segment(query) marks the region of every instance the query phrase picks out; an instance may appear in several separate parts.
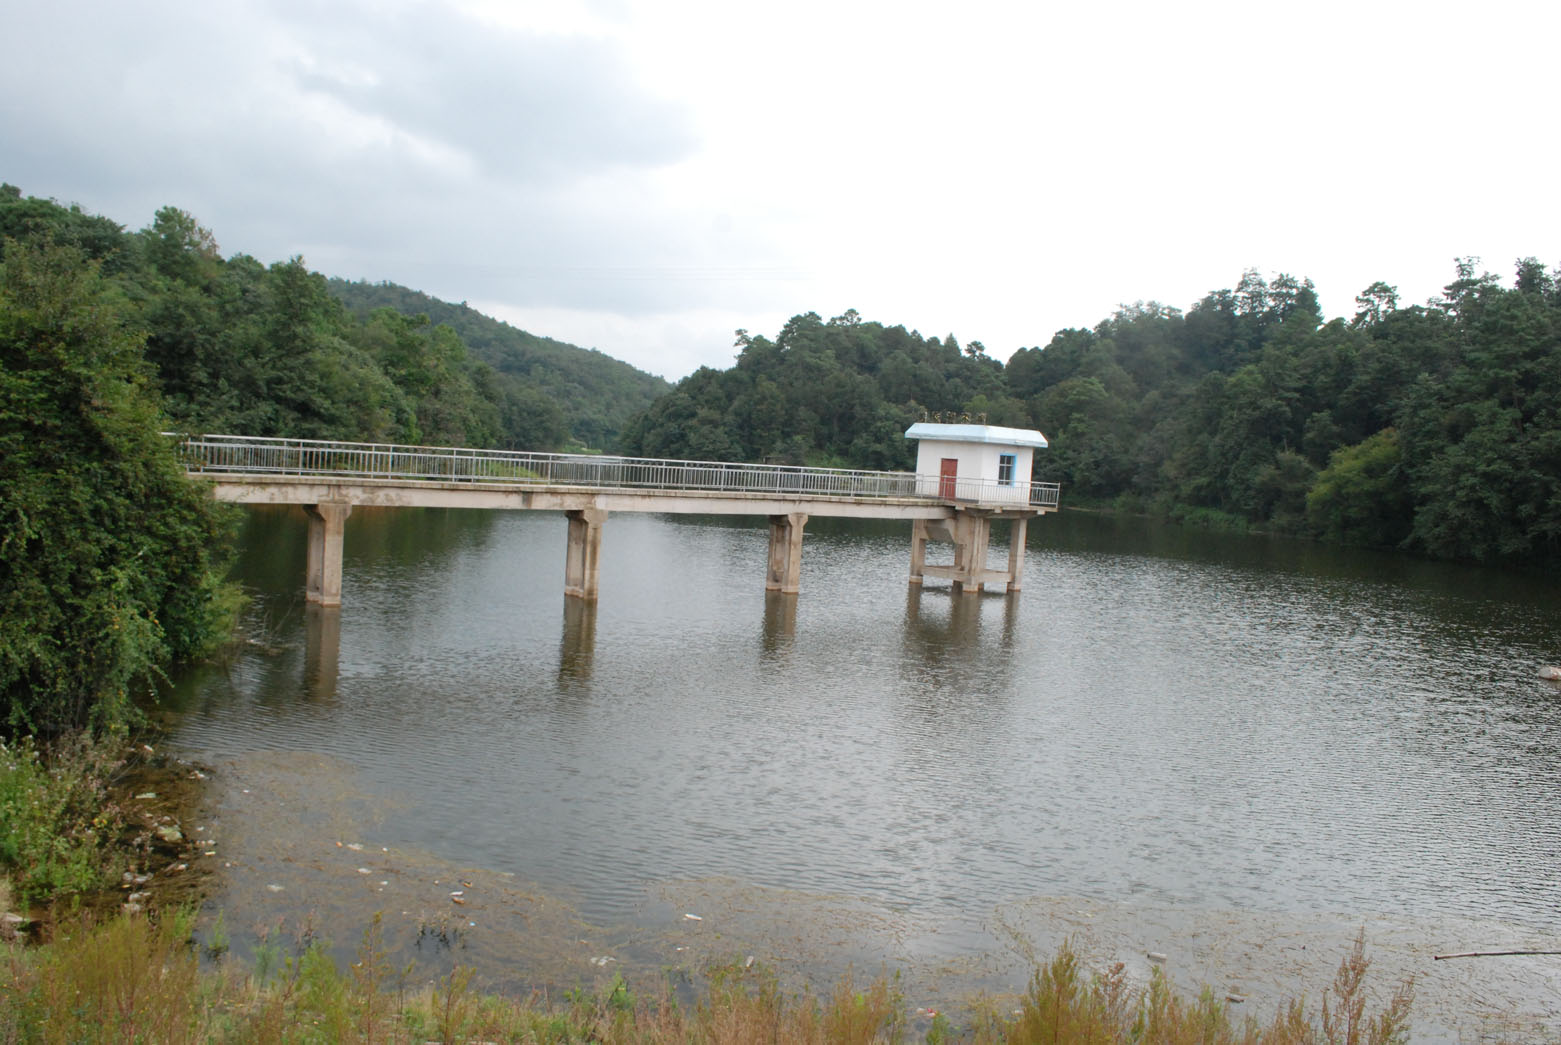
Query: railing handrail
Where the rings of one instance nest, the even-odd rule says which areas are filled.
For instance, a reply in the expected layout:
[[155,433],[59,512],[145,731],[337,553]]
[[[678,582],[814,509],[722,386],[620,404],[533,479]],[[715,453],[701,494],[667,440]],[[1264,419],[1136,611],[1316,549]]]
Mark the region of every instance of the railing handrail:
[[638,490],[655,489],[852,497],[873,499],[896,497],[1055,509],[1061,491],[1058,483],[1010,482],[959,477],[951,483],[934,474],[750,463],[663,459],[271,437],[251,437],[222,434],[187,435],[164,433],[179,440],[186,467],[192,473],[303,475],[428,481],[440,480],[491,485],[538,485]]

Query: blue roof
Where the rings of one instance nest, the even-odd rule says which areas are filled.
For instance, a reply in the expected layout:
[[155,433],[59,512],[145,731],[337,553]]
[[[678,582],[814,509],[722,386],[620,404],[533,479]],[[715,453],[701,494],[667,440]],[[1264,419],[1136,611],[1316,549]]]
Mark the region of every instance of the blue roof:
[[1049,444],[1043,434],[1037,430],[1028,430],[996,426],[972,424],[944,424],[921,422],[912,425],[905,433],[905,438],[962,442],[967,442],[1040,448],[1047,448]]

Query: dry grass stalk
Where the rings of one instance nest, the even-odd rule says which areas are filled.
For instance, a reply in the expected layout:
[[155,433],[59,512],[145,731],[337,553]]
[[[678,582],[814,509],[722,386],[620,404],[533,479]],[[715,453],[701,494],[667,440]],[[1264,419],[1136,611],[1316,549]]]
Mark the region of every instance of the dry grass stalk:
[[[736,965],[711,971],[704,995],[693,1008],[681,1007],[667,994],[647,1003],[636,999],[620,976],[604,994],[571,993],[565,1005],[482,996],[474,990],[471,969],[458,969],[431,990],[408,996],[406,975],[390,969],[380,942],[378,920],[365,933],[356,963],[340,972],[322,946],[310,943],[273,974],[249,974],[230,962],[202,973],[187,914],[67,925],[49,946],[29,950],[13,942],[0,953],[0,1045],[21,1041],[121,1041],[266,1043],[328,1041],[401,1043],[446,1042],[598,1042],[604,1045],[870,1045],[899,1042],[907,1035],[904,1004],[891,977],[879,976],[864,988],[844,977],[826,998],[785,994],[769,969]],[[1207,991],[1192,1001],[1177,995],[1157,968],[1146,988],[1131,987],[1121,964],[1091,976],[1068,944],[1037,969],[1016,1015],[980,1009],[962,1029],[940,1017],[926,1035],[929,1043],[970,1042],[974,1045],[1115,1045],[1397,1045],[1407,1040],[1412,983],[1401,984],[1383,1010],[1368,1015],[1363,930],[1321,1002],[1320,1022],[1312,1019],[1300,999],[1281,1006],[1270,1023],[1231,1019],[1231,1010]]]

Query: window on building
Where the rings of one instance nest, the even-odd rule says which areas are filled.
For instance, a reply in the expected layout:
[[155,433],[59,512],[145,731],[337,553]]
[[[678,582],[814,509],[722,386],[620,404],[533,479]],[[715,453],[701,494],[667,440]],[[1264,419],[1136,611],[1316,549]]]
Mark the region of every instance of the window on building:
[[998,481],[1000,485],[1009,486],[1014,485],[1014,475],[1016,463],[1016,454],[1001,454],[999,458]]

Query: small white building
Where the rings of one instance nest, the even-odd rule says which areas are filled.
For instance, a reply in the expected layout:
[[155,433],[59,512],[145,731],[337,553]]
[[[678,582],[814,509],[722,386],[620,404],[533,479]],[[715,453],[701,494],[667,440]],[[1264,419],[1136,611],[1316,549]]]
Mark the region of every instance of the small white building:
[[905,433],[907,438],[919,440],[916,469],[918,494],[982,505],[1030,505],[1033,452],[1049,445],[1040,431],[976,424],[946,424],[923,422],[912,425]]

